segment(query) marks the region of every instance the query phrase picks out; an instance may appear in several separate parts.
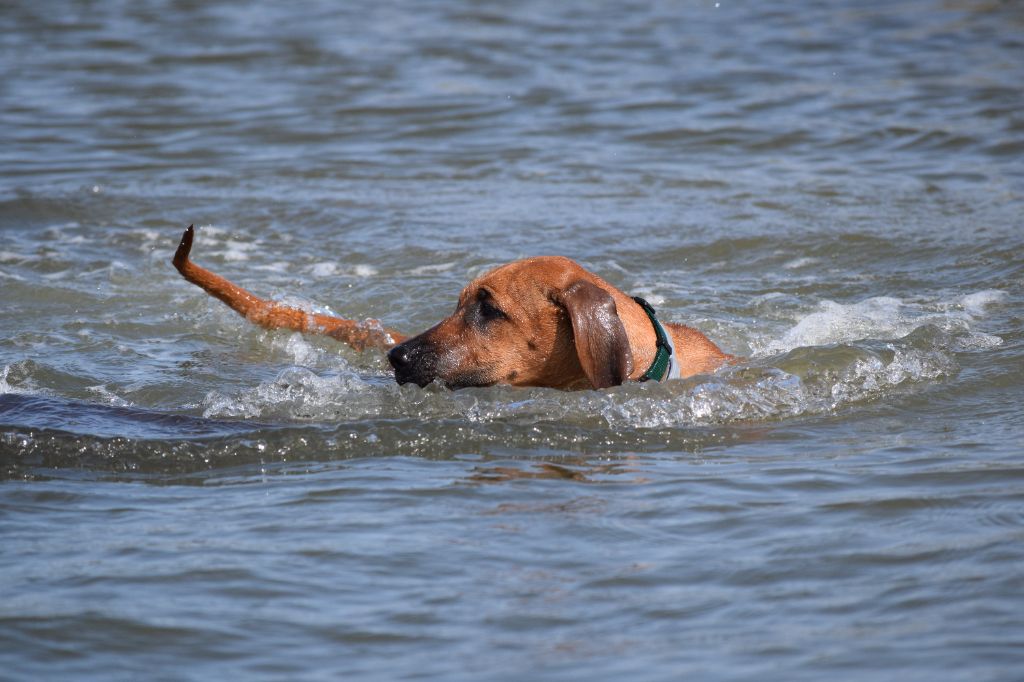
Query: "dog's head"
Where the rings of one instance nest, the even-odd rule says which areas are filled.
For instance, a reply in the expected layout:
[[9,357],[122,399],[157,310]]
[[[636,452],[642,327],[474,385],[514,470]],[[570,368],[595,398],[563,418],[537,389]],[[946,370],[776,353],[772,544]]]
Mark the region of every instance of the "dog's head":
[[621,384],[632,373],[633,361],[629,340],[616,306],[630,304],[624,294],[567,258],[543,257],[517,261],[491,271],[470,283],[461,293],[455,312],[427,331],[394,347],[388,354],[397,382],[424,386],[436,379],[451,388],[500,384],[569,388],[578,387],[601,388]]

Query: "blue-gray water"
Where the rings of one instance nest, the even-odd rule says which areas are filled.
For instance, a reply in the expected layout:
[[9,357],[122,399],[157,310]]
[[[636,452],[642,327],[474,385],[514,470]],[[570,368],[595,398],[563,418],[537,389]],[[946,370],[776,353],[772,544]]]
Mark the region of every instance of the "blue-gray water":
[[[0,678],[16,680],[242,679],[259,680],[1021,680],[1024,660],[1024,12],[1019,2],[456,2],[24,2],[0,6]],[[179,278],[168,262],[183,228],[197,223],[196,260],[260,293],[415,333],[448,313],[462,284],[489,267],[524,255],[568,255],[749,361],[709,377],[591,392],[395,387],[383,358],[323,339],[257,329]]]

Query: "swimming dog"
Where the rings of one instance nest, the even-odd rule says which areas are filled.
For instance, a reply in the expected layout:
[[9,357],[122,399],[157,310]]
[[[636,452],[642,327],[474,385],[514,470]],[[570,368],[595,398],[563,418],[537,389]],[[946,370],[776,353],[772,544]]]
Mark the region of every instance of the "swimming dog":
[[361,322],[305,311],[261,298],[189,260],[195,231],[191,225],[185,232],[171,262],[182,276],[257,325],[326,335],[358,349],[374,348],[386,352],[398,383],[415,383],[423,387],[435,380],[452,389],[500,384],[574,389],[611,387],[627,381],[666,380],[712,371],[733,359],[698,330],[681,324],[663,323],[645,300],[629,296],[567,257],[545,256],[522,259],[498,267],[471,281],[460,293],[455,311],[426,331],[411,337],[383,327],[375,320]]

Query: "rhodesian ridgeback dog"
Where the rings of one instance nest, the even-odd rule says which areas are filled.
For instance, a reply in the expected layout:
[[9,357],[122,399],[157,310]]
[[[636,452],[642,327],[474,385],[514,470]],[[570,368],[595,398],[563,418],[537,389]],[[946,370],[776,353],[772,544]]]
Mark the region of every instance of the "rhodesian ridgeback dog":
[[189,260],[195,230],[190,226],[185,232],[172,261],[182,276],[257,325],[326,335],[360,350],[372,347],[386,352],[398,383],[415,383],[423,387],[435,380],[452,389],[500,384],[571,389],[611,387],[627,381],[663,380],[712,371],[733,359],[697,330],[680,324],[662,323],[646,300],[629,296],[568,258],[555,256],[528,258],[498,267],[470,282],[461,292],[455,312],[421,334],[412,337],[384,328],[375,320],[360,322],[306,311],[265,300]]

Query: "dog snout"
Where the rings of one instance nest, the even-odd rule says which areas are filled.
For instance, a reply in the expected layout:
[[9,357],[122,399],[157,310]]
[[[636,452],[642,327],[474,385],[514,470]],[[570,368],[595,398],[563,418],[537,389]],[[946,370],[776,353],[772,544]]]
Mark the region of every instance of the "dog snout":
[[410,361],[410,354],[408,346],[405,344],[401,344],[392,348],[388,353],[388,359],[393,368],[397,370],[408,365]]
[[430,345],[420,337],[416,337],[392,348],[388,353],[388,360],[394,369],[396,381],[400,384],[415,383],[422,387],[434,380],[436,371],[436,354]]

